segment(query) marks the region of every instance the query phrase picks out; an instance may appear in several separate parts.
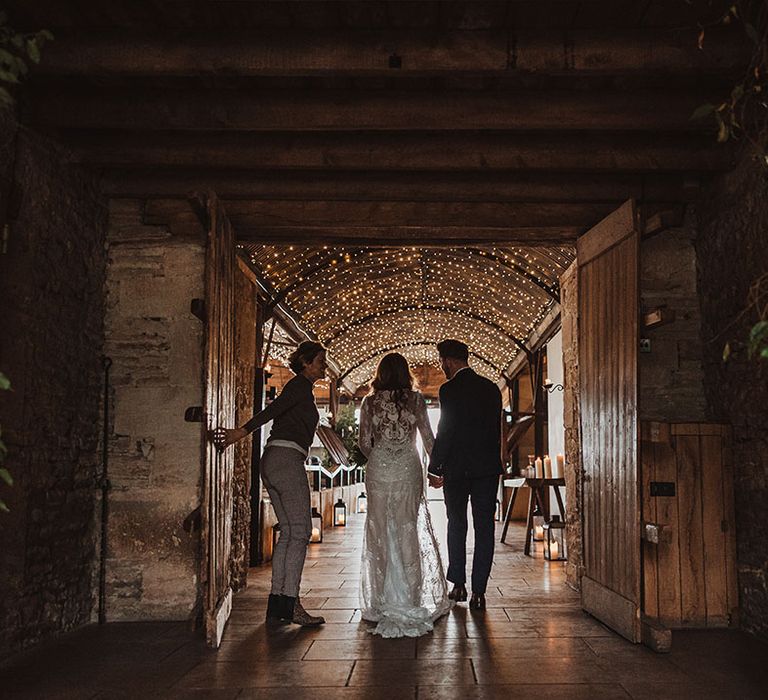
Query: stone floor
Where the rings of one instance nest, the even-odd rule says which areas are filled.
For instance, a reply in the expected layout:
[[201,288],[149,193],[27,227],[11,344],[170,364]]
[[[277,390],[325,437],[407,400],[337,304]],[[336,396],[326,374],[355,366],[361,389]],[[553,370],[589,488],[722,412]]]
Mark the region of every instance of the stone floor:
[[[413,699],[559,698],[575,700],[694,698],[727,698],[731,700],[768,697],[765,666],[768,661],[768,646],[734,630],[675,632],[672,654],[658,655],[623,640],[579,609],[578,596],[564,585],[563,565],[546,563],[538,551],[533,559],[522,554],[522,527],[511,528],[507,545],[498,544],[486,613],[469,613],[464,603],[438,622],[433,633],[419,639],[384,640],[368,634],[369,625],[359,620],[357,592],[363,516],[351,516],[349,526],[327,533],[323,544],[311,546],[303,581],[304,606],[327,617],[327,624],[314,630],[289,627],[268,630],[263,622],[270,567],[252,569],[248,591],[239,594],[220,650],[207,650],[184,623],[138,623],[89,626],[19,657],[0,671],[0,698],[138,698],[283,699],[320,698]],[[440,504],[432,503],[437,528],[443,538],[444,520]]]

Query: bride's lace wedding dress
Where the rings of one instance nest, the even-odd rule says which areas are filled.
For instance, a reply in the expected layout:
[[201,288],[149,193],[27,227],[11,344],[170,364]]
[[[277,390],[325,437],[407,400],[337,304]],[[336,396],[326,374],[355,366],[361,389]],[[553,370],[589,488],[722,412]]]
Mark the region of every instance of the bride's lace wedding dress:
[[419,636],[433,630],[433,621],[451,609],[444,572],[425,497],[424,472],[416,445],[417,429],[426,449],[431,452],[434,440],[423,396],[418,392],[406,390],[399,409],[392,391],[378,391],[364,400],[361,411],[360,448],[367,455],[366,484],[368,507],[363,546],[360,596],[363,620],[379,622],[373,633],[385,637]]

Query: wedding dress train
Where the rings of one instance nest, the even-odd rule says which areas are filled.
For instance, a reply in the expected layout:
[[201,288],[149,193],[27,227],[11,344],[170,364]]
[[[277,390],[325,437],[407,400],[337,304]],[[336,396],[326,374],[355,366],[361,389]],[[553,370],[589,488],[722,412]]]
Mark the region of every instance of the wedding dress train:
[[434,621],[451,609],[444,572],[425,497],[424,471],[416,445],[417,430],[429,452],[434,441],[423,396],[416,391],[405,391],[403,404],[399,409],[392,391],[379,391],[364,400],[361,412],[360,447],[368,457],[366,468],[366,487],[368,506],[363,546],[360,594],[363,619],[378,623],[373,633],[386,637],[420,636],[432,630]]

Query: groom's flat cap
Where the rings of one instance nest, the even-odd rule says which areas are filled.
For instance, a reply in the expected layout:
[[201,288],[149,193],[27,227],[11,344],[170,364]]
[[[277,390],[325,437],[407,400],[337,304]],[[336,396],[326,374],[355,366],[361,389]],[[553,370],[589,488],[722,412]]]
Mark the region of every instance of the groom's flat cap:
[[437,344],[437,348],[438,352],[441,357],[452,358],[464,361],[467,361],[469,356],[469,350],[467,345],[460,341],[452,339],[446,339]]

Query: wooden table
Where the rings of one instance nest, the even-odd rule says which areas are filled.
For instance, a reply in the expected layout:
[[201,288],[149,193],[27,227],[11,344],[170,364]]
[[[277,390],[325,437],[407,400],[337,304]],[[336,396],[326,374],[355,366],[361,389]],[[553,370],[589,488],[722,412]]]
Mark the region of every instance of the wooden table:
[[533,514],[537,505],[547,521],[549,517],[548,503],[545,494],[548,487],[554,487],[555,496],[564,521],[565,519],[565,508],[559,489],[565,487],[565,478],[529,478],[517,477],[503,480],[503,486],[513,488],[512,494],[504,516],[504,525],[500,541],[504,544],[511,518],[512,512],[519,488],[526,487],[530,488],[526,522],[526,533],[524,553],[530,555],[533,521]]

